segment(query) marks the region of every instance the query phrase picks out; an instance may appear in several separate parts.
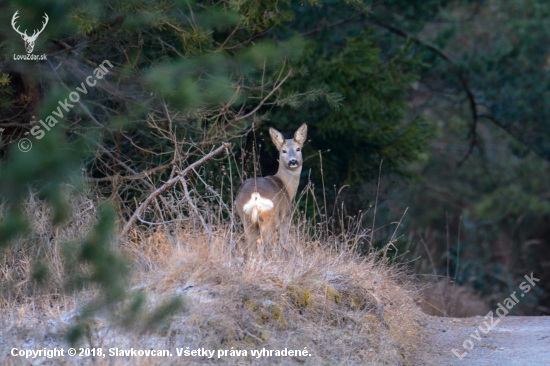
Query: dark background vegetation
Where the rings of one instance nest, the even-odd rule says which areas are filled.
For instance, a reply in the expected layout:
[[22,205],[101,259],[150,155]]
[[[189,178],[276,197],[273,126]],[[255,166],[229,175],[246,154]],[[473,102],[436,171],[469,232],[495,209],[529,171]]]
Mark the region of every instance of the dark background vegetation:
[[[81,188],[83,180],[97,188],[116,211],[106,208],[96,230],[104,233],[116,215],[126,220],[154,184],[170,178],[172,161],[188,165],[224,141],[233,142],[236,162],[233,185],[254,174],[254,158],[262,175],[274,173],[278,165],[266,130],[272,125],[288,137],[305,121],[309,128],[302,184],[311,184],[329,214],[335,205],[351,216],[363,213],[366,227],[372,224],[377,195],[375,247],[388,238],[396,227],[383,225],[400,219],[407,208],[392,255],[399,261],[408,261],[417,273],[451,278],[456,285],[471,287],[491,308],[519,286],[523,275],[532,273],[542,281],[515,312],[531,315],[550,314],[550,190],[550,113],[549,92],[550,49],[549,37],[550,3],[541,0],[303,1],[93,1],[41,1],[10,0],[2,3],[0,34],[0,196],[6,212],[0,222],[0,244],[4,246],[27,229],[21,206],[30,185],[54,205],[54,220],[62,222],[68,209],[62,188],[65,182]],[[38,119],[44,118],[105,59],[116,67],[40,141],[28,134]],[[17,9],[22,30],[37,28],[45,11],[49,16],[49,23],[38,39],[33,53],[48,55],[48,61],[13,61],[13,54],[25,54],[22,41],[9,24]],[[116,253],[101,254],[92,248],[111,239],[93,234],[75,257],[102,270],[105,262],[117,263]],[[116,300],[118,293],[106,276],[83,276],[76,283],[97,282],[108,289],[103,305]],[[31,139],[34,148],[26,154],[17,151],[17,143],[23,136]],[[215,181],[220,168],[213,163],[205,167]],[[230,198],[229,184],[220,193]]]

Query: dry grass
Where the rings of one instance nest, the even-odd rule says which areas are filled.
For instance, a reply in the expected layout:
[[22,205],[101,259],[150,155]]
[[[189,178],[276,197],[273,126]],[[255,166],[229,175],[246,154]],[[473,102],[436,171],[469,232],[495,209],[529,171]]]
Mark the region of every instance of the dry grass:
[[[130,332],[114,325],[106,318],[97,318],[91,325],[91,334],[86,341],[91,345],[105,347],[169,348],[180,347],[215,349],[308,349],[312,357],[270,357],[257,360],[250,356],[209,360],[205,358],[182,359],[176,357],[167,359],[117,359],[116,364],[170,364],[174,362],[240,364],[292,364],[362,365],[366,364],[413,365],[419,363],[422,335],[419,323],[422,313],[415,304],[416,290],[412,277],[374,252],[367,256],[360,256],[352,249],[358,239],[357,231],[328,238],[317,231],[311,223],[302,221],[292,229],[284,246],[279,245],[251,256],[245,263],[234,246],[241,241],[235,226],[231,227],[227,220],[208,218],[212,233],[205,233],[202,227],[188,220],[185,224],[170,223],[147,231],[135,231],[121,246],[121,250],[136,262],[133,280],[134,292],[145,289],[152,304],[157,304],[174,295],[182,295],[185,304],[183,312],[177,314],[166,327],[154,330]],[[73,197],[74,214],[70,222],[60,227],[51,227],[48,207],[32,196],[28,202],[28,214],[33,220],[33,233],[2,253],[0,268],[2,291],[0,298],[0,325],[6,329],[5,337],[0,337],[0,348],[5,356],[10,348],[30,343],[33,348],[63,346],[63,334],[73,310],[90,298],[93,290],[69,295],[63,289],[64,280],[63,261],[60,253],[64,244],[82,236],[93,223],[96,213],[95,205],[89,198]],[[50,277],[45,285],[39,286],[32,281],[33,260],[39,253],[50,269]],[[18,364],[17,359],[8,358],[7,362]],[[57,361],[70,363],[69,359]]]
[[[51,225],[51,212],[50,207],[31,193],[25,204],[25,213],[31,224],[31,231],[29,235],[16,241],[6,250],[0,251],[0,314],[4,315],[5,311],[30,309],[41,312],[46,311],[53,315],[52,311],[64,312],[76,306],[75,297],[67,296],[64,290],[65,279],[64,262],[62,255],[63,246],[68,245],[82,237],[87,233],[91,226],[97,213],[95,204],[91,199],[80,195],[72,195],[70,203],[74,210],[70,220],[63,225],[55,226]],[[47,275],[36,282],[37,261],[48,268]]]
[[465,317],[472,317],[478,315],[486,315],[491,309],[486,301],[469,286],[460,286],[453,283],[446,279],[442,279],[439,281],[428,285],[420,291],[421,300],[419,305],[423,312],[436,316]]
[[[223,238],[223,231],[209,240],[208,236],[184,231],[177,235],[176,244],[157,264],[158,268],[147,275],[146,281],[149,292],[160,293],[185,293],[188,306],[188,317],[185,325],[180,330],[193,346],[214,349],[221,347],[278,349],[286,347],[308,347],[319,362],[329,360],[337,364],[345,363],[360,364],[368,360],[377,363],[401,364],[410,362],[418,350],[420,336],[416,321],[421,314],[413,301],[414,285],[403,281],[406,276],[394,267],[376,260],[374,256],[360,257],[347,250],[335,252],[312,245],[307,250],[302,243],[291,241],[292,250],[275,249],[267,258],[255,257],[244,264],[240,258],[232,256],[231,243]],[[146,244],[161,247],[168,241],[163,233],[158,233],[149,238]]]

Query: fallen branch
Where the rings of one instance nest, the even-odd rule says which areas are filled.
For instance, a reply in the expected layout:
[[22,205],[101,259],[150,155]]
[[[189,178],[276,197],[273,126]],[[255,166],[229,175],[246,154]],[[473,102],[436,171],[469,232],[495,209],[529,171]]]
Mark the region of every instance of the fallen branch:
[[[124,237],[135,223],[138,218],[145,209],[151,202],[177,183],[179,181],[181,182],[183,177],[188,173],[223,150],[227,150],[231,146],[230,143],[223,143],[223,144],[200,159],[190,165],[182,171],[176,176],[166,182],[160,187],[150,194],[138,207],[124,227],[120,235],[120,238]],[[203,225],[207,225],[206,224],[203,220]]]

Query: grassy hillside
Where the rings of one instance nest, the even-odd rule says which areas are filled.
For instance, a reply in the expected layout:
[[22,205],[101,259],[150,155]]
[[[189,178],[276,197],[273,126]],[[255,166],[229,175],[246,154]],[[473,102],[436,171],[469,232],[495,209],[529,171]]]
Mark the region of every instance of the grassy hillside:
[[[170,349],[174,357],[163,358],[129,357],[98,359],[106,364],[170,364],[175,360],[186,363],[253,364],[411,364],[418,362],[423,337],[418,322],[422,315],[415,303],[416,290],[412,277],[375,251],[364,257],[357,255],[353,248],[362,240],[367,240],[367,230],[351,229],[336,236],[327,236],[308,221],[298,221],[284,245],[263,248],[244,263],[237,246],[241,241],[241,231],[231,219],[206,218],[211,232],[205,232],[197,217],[192,216],[148,230],[133,229],[126,238],[117,243],[116,252],[125,256],[133,274],[125,298],[90,316],[84,314],[100,293],[96,285],[88,285],[81,291],[68,291],[68,272],[63,253],[92,227],[97,217],[97,207],[90,194],[70,197],[75,213],[67,223],[56,227],[50,224],[51,209],[33,195],[26,203],[26,214],[32,221],[32,235],[20,240],[4,251],[0,269],[2,288],[0,303],[1,325],[6,331],[0,339],[3,363],[19,364],[20,359],[7,356],[12,348],[69,347],[67,333],[75,323],[85,322],[85,330],[78,346],[129,349]],[[248,350],[247,356],[177,357],[176,348],[214,350]],[[251,350],[308,350],[308,357],[253,357]],[[46,251],[42,264],[48,268],[48,279],[40,281],[36,273],[36,251]],[[94,363],[92,357],[75,358],[56,358],[56,364],[77,362]],[[94,270],[89,266],[83,265],[83,272]],[[161,316],[161,308],[170,316]]]

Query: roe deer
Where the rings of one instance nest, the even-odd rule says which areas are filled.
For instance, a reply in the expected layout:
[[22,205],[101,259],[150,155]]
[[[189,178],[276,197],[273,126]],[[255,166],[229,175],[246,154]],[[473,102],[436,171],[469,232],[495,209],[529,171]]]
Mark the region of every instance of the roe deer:
[[273,142],[279,151],[279,165],[278,172],[274,175],[261,178],[251,178],[245,181],[238,190],[236,200],[237,211],[243,223],[246,246],[245,255],[251,248],[257,244],[270,242],[277,230],[281,232],[288,227],[291,213],[291,203],[297,191],[301,173],[303,160],[301,150],[306,139],[308,125],[304,124],[295,132],[293,139],[285,139],[281,133],[270,127],[269,132]]

